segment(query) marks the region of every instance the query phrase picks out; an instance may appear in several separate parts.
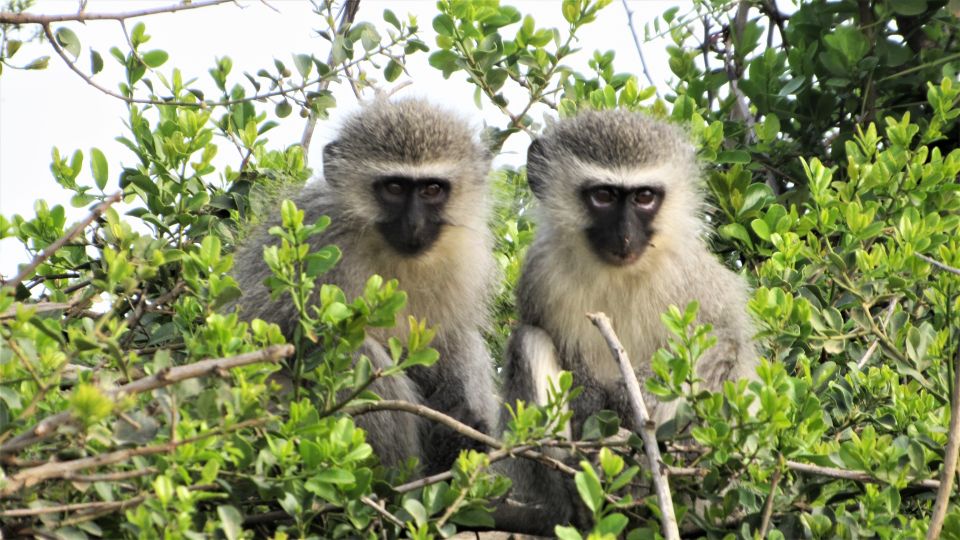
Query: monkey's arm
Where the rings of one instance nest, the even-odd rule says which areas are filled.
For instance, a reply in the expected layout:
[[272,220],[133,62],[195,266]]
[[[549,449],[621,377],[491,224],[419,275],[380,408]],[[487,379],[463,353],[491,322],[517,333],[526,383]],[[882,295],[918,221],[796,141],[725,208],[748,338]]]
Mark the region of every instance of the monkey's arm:
[[[420,440],[423,424],[419,417],[408,413],[396,411],[382,411],[362,415],[356,418],[356,423],[366,431],[367,442],[373,447],[383,463],[389,466],[396,466],[403,463],[409,457],[421,457],[422,453]],[[377,379],[369,389],[385,400],[402,400],[417,404],[421,403],[422,399],[416,386],[411,379],[402,373],[393,376]],[[375,369],[383,369],[392,365],[390,356],[383,346],[372,338],[367,336],[359,353],[368,357]]]

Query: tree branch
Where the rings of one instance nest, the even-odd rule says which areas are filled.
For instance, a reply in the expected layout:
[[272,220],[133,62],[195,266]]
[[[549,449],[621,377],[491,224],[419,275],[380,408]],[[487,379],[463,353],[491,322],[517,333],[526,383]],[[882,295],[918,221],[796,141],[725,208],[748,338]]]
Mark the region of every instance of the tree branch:
[[918,253],[914,253],[914,256],[930,264],[939,269],[956,275],[960,275],[960,269],[954,267],[941,262],[937,260],[922,254]]
[[265,424],[271,420],[270,418],[258,418],[237,423],[232,426],[206,431],[199,435],[186,439],[158,445],[126,449],[74,460],[59,462],[51,462],[21,471],[7,478],[6,483],[0,491],[0,499],[19,493],[23,489],[28,488],[41,482],[47,480],[67,477],[77,471],[122,462],[138,456],[145,456],[166,453],[186,444],[190,444],[209,437],[228,433]]
[[645,452],[651,469],[652,477],[660,509],[661,524],[664,537],[668,540],[679,540],[680,536],[676,518],[668,479],[656,439],[655,428],[648,411],[635,373],[624,348],[613,329],[609,318],[603,313],[588,313],[587,318],[596,326],[607,343],[620,369],[621,375],[624,380],[630,402],[634,423],[637,427],[643,440]]
[[629,7],[627,0],[622,0],[622,4],[626,13],[628,27],[630,31],[641,62],[642,71],[650,86],[654,87],[657,98],[660,98],[660,93],[650,73],[634,23],[633,18],[634,13]]
[[948,437],[941,474],[941,480],[934,505],[926,538],[930,540],[939,538],[947,512],[952,491],[953,482],[957,472],[958,450],[960,450],[960,347],[957,349],[954,364],[954,380],[951,413],[948,432]]
[[[186,365],[162,369],[153,375],[136,380],[105,393],[108,398],[115,399],[171,385],[184,380],[201,377],[224,370],[261,362],[275,362],[293,355],[295,349],[291,344],[271,346],[265,349],[226,358],[208,359]],[[65,411],[46,418],[24,433],[12,439],[0,447],[0,455],[19,450],[53,436],[59,427],[73,421],[72,412]]]
[[90,13],[80,12],[71,14],[51,15],[43,15],[28,13],[0,12],[0,23],[13,24],[39,24],[44,25],[57,22],[79,22],[99,20],[106,20],[123,21],[128,19],[166,13],[172,13],[180,11],[204,8],[227,3],[235,3],[235,0],[206,0],[190,2],[184,1],[177,4],[162,7],[115,13]]
[[117,192],[105,199],[92,210],[88,216],[76,224],[65,234],[49,245],[38,255],[12,279],[2,284],[4,288],[16,289],[17,286],[32,273],[45,261],[68,242],[79,234],[91,223],[98,218],[113,204],[119,201],[122,196],[122,192]]
[[[346,0],[341,9],[340,19],[336,31],[338,35],[344,33],[347,28],[351,25],[359,8],[360,0]],[[307,155],[318,118],[315,113],[311,111],[301,138],[301,145],[303,149],[304,163],[308,162]],[[318,82],[318,91],[326,90],[329,86],[329,78]],[[333,43],[331,40],[331,49],[327,59],[327,66],[332,65],[334,61],[333,50]]]

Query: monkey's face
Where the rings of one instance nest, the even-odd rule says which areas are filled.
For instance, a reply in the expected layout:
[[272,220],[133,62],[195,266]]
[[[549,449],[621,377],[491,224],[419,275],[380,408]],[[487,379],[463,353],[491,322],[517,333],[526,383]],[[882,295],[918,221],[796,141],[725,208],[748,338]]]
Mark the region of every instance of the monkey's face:
[[451,185],[448,180],[440,178],[417,178],[395,175],[378,178],[372,185],[374,196],[380,208],[379,218],[376,223],[377,230],[391,247],[403,255],[412,256],[423,253],[430,249],[437,239],[445,222],[443,210],[450,197]]
[[591,249],[603,261],[616,266],[623,266],[631,264],[639,258],[650,243],[655,231],[653,222],[664,198],[664,189],[658,186],[631,186],[603,184],[584,185],[579,194],[588,216],[588,224],[584,230]]

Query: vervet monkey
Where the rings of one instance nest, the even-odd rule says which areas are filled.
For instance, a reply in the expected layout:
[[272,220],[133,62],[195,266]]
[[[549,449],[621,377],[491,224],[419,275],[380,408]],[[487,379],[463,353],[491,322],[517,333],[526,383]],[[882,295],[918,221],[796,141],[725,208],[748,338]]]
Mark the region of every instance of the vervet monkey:
[[[580,438],[585,419],[601,409],[615,410],[629,429],[636,430],[619,368],[605,340],[584,314],[591,311],[608,314],[641,382],[652,376],[651,357],[672,337],[660,318],[672,303],[682,307],[694,299],[700,303],[699,322],[712,324],[718,343],[699,360],[696,371],[706,389],[719,390],[723,381],[751,375],[757,360],[751,322],[746,311],[748,289],[743,279],[718,261],[705,242],[704,204],[696,152],[682,129],[638,112],[618,111],[589,111],[551,125],[528,149],[527,180],[539,203],[536,237],[527,255],[516,293],[521,323],[510,339],[504,373],[504,394],[507,404],[520,400],[541,404],[547,400],[547,379],[562,370],[570,371],[583,391],[572,403],[572,436]],[[541,466],[513,461],[512,472],[518,498],[536,502],[554,500],[550,490],[563,489],[563,483]],[[673,418],[678,402],[660,403],[651,395],[644,395],[653,420],[659,425]],[[568,519],[562,506],[557,502],[558,520]]]
[[[493,381],[493,366],[480,331],[488,326],[488,297],[497,274],[488,222],[491,205],[487,179],[492,155],[468,122],[421,99],[408,99],[392,102],[382,99],[361,108],[347,119],[335,139],[323,151],[323,179],[305,187],[293,200],[311,224],[324,215],[331,217],[330,227],[309,241],[314,249],[331,243],[341,248],[342,260],[321,279],[341,287],[349,299],[361,295],[367,279],[374,274],[397,280],[409,298],[396,328],[370,329],[362,350],[379,369],[392,364],[385,344],[391,335],[406,340],[408,314],[425,319],[439,330],[431,345],[439,351],[440,359],[430,368],[416,367],[402,375],[378,380],[371,388],[383,398],[422,403],[488,433],[494,428],[498,400]],[[467,440],[450,430],[423,422],[406,412],[380,412],[359,416],[356,422],[366,429],[368,440],[386,464],[398,464],[411,455],[420,457],[426,473],[448,469]],[[236,256],[236,276],[245,295],[241,301],[243,316],[277,322],[289,337],[299,318],[288,298],[271,299],[263,281],[270,273],[262,258],[263,246],[275,241],[263,233],[241,248]]]

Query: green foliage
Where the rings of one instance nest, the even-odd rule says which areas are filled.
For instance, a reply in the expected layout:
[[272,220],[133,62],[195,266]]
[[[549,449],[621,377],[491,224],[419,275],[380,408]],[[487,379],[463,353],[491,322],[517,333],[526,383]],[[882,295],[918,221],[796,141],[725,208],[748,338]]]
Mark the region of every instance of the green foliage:
[[[379,371],[358,352],[368,329],[391,326],[407,300],[401,284],[371,275],[362,294],[353,299],[323,278],[349,244],[311,250],[307,240],[330,225],[326,217],[312,223],[282,195],[311,176],[300,144],[276,148],[265,135],[295,110],[313,122],[337,105],[328,87],[349,77],[360,91],[376,82],[372,69],[391,82],[403,73],[406,56],[431,50],[417,35],[417,21],[385,10],[380,22],[337,23],[333,2],[315,2],[321,37],[331,47],[328,62],[302,52],[237,78],[230,57],[218,58],[202,80],[180,72],[165,50],[153,49],[143,21],[125,27],[125,46],[85,52],[83,27],[71,22],[53,25],[47,46],[92,78],[111,60],[124,67],[118,95],[127,101],[123,157],[90,150],[52,150],[51,173],[79,208],[106,201],[118,188],[126,209],[103,208],[20,280],[0,288],[0,516],[11,536],[30,529],[70,537],[389,537],[435,538],[491,524],[490,508],[507,493],[509,482],[489,471],[496,453],[463,452],[449,475],[421,481],[412,463],[391,470],[382,467],[348,412],[379,400],[368,388],[375,380],[442,360],[430,346],[436,321],[408,320],[408,340],[387,343],[395,366]],[[730,381],[716,394],[700,388],[695,365],[715,341],[693,303],[662,315],[675,339],[652,359],[654,376],[644,383],[651,396],[678,403],[678,416],[658,429],[681,529],[688,535],[716,538],[758,536],[769,499],[770,538],[922,538],[934,499],[930,481],[940,478],[960,325],[957,276],[935,265],[960,266],[960,149],[956,7],[932,0],[814,0],[785,15],[770,2],[705,1],[664,13],[646,32],[669,36],[670,94],[641,86],[637,73],[617,72],[613,51],[581,51],[577,34],[610,0],[565,0],[552,6],[564,15],[565,28],[539,28],[533,16],[496,1],[443,0],[431,24],[438,37],[428,62],[447,78],[461,72],[505,117],[492,134],[495,147],[517,132],[537,133],[534,109],[565,117],[582,109],[625,107],[688,125],[703,160],[715,251],[755,286],[750,303],[764,358],[751,381]],[[620,420],[601,410],[585,423],[582,443],[563,440],[578,382],[566,372],[551,384],[545,406],[514,403],[504,443],[509,449],[566,450],[568,463],[580,463],[572,481],[593,521],[590,532],[557,528],[560,538],[648,538],[657,535],[659,510],[639,437],[618,438]],[[174,383],[165,377],[200,360],[272,351],[285,340],[277,325],[242,321],[227,308],[242,294],[230,275],[233,247],[261,217],[280,211],[281,221],[264,253],[273,294],[290,300],[299,317],[292,356],[217,367]],[[535,228],[524,171],[505,168],[496,173],[495,248],[502,272],[488,344],[499,359],[516,318],[512,293]],[[0,238],[16,238],[36,257],[71,233],[64,208],[37,200],[33,216],[0,216]],[[31,26],[1,23],[0,68],[43,69],[49,58],[19,60]],[[1,512],[75,503],[95,504],[23,516]],[[958,538],[960,511],[951,504],[942,537]],[[577,53],[588,58],[584,74],[564,64]],[[26,14],[31,1],[12,1],[3,11]],[[101,466],[65,469],[96,457]]]

